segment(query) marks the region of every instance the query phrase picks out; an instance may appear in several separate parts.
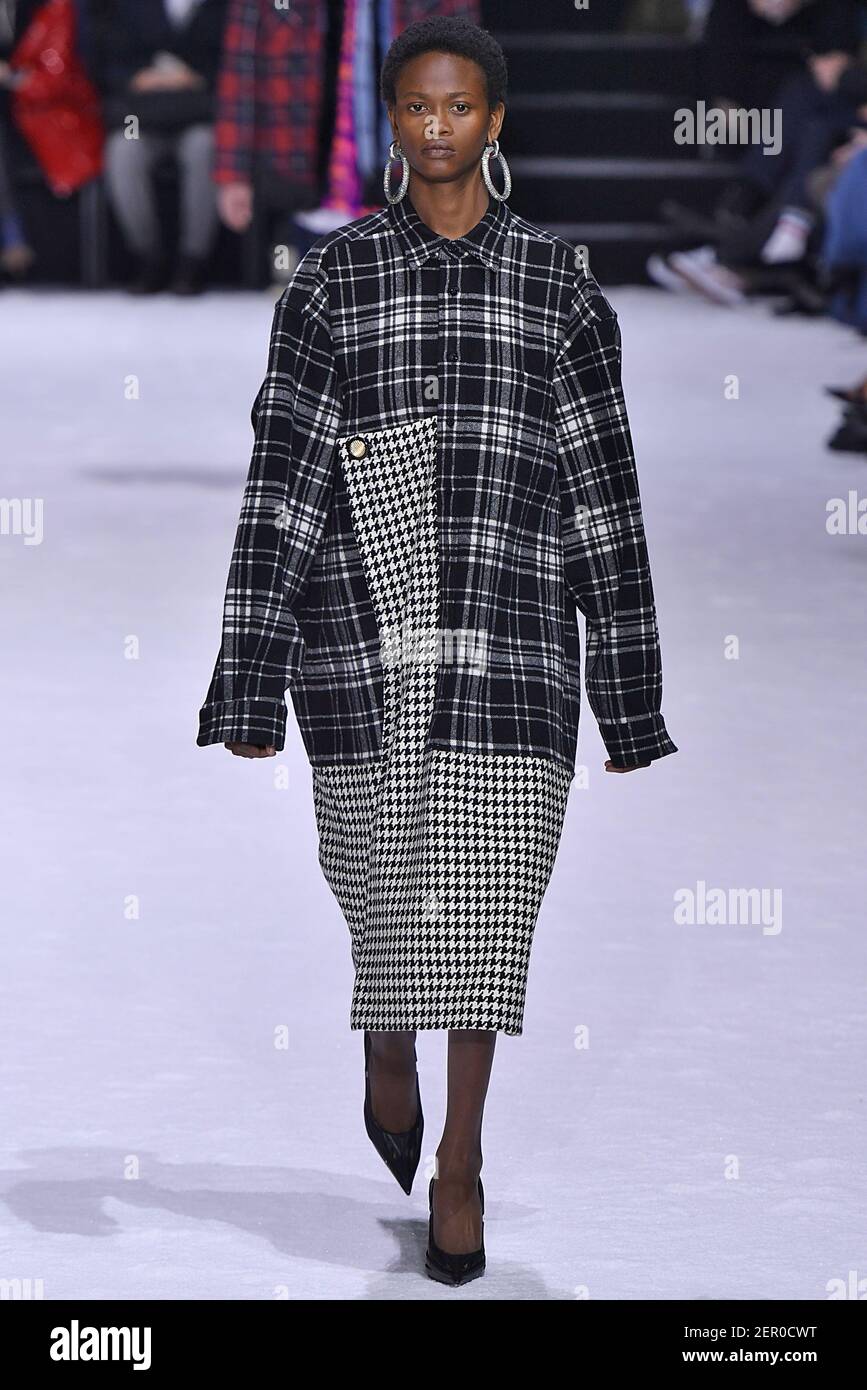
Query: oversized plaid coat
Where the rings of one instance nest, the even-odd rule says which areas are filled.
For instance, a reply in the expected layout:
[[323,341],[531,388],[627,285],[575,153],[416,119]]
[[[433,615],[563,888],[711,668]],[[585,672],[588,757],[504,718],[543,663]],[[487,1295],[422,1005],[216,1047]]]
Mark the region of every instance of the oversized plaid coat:
[[251,409],[255,436],[225,596],[222,643],[200,718],[198,744],[240,741],[284,747],[288,686],[311,765],[375,761],[383,739],[383,649],[355,531],[340,451],[362,456],[374,436],[434,417],[437,429],[437,535],[440,631],[481,635],[486,661],[442,663],[426,747],[540,754],[574,770],[580,700],[578,608],[586,617],[586,690],[610,757],[627,766],[676,752],[661,713],[662,678],[658,630],[634,456],[621,383],[621,337],[616,314],[569,244],[491,199],[488,212],[470,232],[454,241],[436,234],[420,219],[408,197],[349,223],[314,242],[275,307],[267,371]]
[[[319,127],[322,111],[327,29],[327,0],[292,0],[288,7],[277,7],[272,0],[230,0],[223,44],[223,58],[218,81],[213,178],[219,183],[252,181],[256,170],[291,187],[298,196],[316,198]],[[480,23],[480,0],[392,0],[392,26],[395,35],[414,22],[431,16],[462,17]]]

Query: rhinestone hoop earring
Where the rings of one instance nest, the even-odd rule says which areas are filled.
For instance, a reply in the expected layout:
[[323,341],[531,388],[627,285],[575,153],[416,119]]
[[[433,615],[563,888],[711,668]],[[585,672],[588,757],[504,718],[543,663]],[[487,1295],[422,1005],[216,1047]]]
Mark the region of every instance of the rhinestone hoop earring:
[[[389,204],[396,204],[404,198],[408,185],[410,174],[410,165],[397,141],[392,140],[389,149],[389,156],[384,168],[383,183],[385,196]],[[401,158],[403,171],[401,183],[398,192],[393,196],[390,190],[391,178],[391,165],[397,158]]]
[[[498,201],[504,201],[509,197],[512,187],[511,174],[505,157],[500,150],[499,141],[495,139],[492,145],[487,145],[481,159],[482,174],[489,193]],[[504,186],[503,193],[498,192],[492,181],[489,169],[490,160],[492,155],[499,159],[503,170]]]

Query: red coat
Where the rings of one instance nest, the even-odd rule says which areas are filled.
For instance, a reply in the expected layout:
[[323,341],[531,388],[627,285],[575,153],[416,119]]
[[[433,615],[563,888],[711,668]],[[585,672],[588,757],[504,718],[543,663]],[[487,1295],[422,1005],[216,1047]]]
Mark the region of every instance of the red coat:
[[14,121],[39,164],[49,188],[57,196],[65,198],[102,171],[104,134],[99,94],[87,76],[76,49],[77,18],[73,0],[48,0],[34,11],[9,60],[11,69],[19,76],[10,96]]
[[[224,43],[223,59],[217,87],[216,151],[213,178],[218,182],[253,181],[254,161],[303,200],[313,200],[317,195],[318,142],[327,20],[326,0],[293,0],[289,8],[276,8],[272,0],[230,0]],[[392,0],[396,34],[413,22],[430,16],[465,17],[480,23],[480,0]]]

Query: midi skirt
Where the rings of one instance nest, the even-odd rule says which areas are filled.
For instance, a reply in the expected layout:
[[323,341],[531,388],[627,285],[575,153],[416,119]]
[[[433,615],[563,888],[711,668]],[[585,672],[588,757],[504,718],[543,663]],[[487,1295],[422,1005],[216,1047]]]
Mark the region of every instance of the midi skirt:
[[437,417],[429,416],[409,424],[342,438],[338,444],[357,542],[379,628],[384,686],[382,756],[370,763],[313,766],[312,791],[319,841],[318,862],[348,924],[355,975],[349,1028],[389,1031],[421,1029],[490,1029],[521,1035],[533,933],[558,849],[573,772],[543,756],[426,748],[440,661],[458,659],[482,667],[487,655],[479,636],[438,631]]

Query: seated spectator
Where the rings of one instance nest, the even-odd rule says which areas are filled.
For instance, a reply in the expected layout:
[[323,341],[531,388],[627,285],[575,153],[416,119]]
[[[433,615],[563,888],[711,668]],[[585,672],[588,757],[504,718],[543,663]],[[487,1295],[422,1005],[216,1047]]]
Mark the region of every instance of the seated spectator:
[[[245,232],[256,212],[263,228],[276,220],[278,228],[272,249],[288,247],[298,256],[322,233],[383,204],[383,165],[392,139],[387,116],[378,98],[379,68],[395,34],[434,11],[442,17],[462,17],[481,23],[480,0],[370,0],[292,0],[291,8],[274,6],[273,0],[230,0],[217,90],[216,153],[213,173],[221,219],[234,232]],[[273,269],[277,283],[294,268],[294,255]]]
[[858,0],[714,0],[706,21],[704,32],[704,89],[713,106],[760,106],[767,101],[769,83],[768,48],[772,42],[778,50],[787,48],[793,56],[806,52],[828,54],[835,52],[855,54],[860,40],[860,12]]
[[782,113],[783,147],[779,157],[766,157],[756,149],[751,149],[740,167],[759,202],[777,198],[779,211],[772,233],[761,249],[761,259],[769,264],[792,263],[803,259],[816,219],[807,190],[807,178],[827,160],[832,150],[845,139],[857,113],[857,100],[848,89],[843,80],[849,68],[857,65],[851,55],[841,50],[809,56],[809,73],[791,78],[775,101]]
[[[34,253],[27,240],[20,211],[14,194],[6,140],[5,119],[0,117],[0,270],[12,279],[23,279],[34,258]],[[14,79],[11,69],[5,61],[0,60],[0,87],[10,87]]]
[[[848,54],[812,55],[808,74],[790,79],[778,100],[783,112],[783,148],[779,156],[765,157],[758,149],[751,149],[742,164],[741,207],[737,216],[732,199],[718,206],[703,247],[693,252],[674,252],[666,258],[655,256],[648,263],[648,272],[656,282],[674,290],[683,283],[721,304],[739,304],[750,287],[759,291],[774,283],[766,276],[743,272],[799,266],[821,244],[825,197],[829,181],[823,172],[837,149],[861,137],[856,133],[867,109],[867,67]],[[801,307],[810,312],[824,312],[821,298],[802,294]]]
[[841,151],[837,162],[838,174],[827,196],[827,224],[821,252],[821,260],[827,276],[835,283],[829,306],[833,316],[867,334],[867,131],[862,128],[853,132],[853,138]]
[[137,273],[129,288],[135,293],[149,293],[164,288],[169,272],[153,183],[154,163],[168,153],[177,160],[180,182],[180,221],[179,254],[170,288],[177,293],[197,293],[204,287],[207,262],[219,225],[212,177],[214,90],[220,60],[227,0],[113,0],[94,41],[91,69],[103,93],[107,138],[105,157],[107,193],[127,243],[137,259]]
[[0,270],[11,279],[22,280],[34,259],[34,252],[28,241],[20,208],[14,191],[9,153],[10,118],[8,94],[17,79],[7,61],[38,4],[38,0],[0,0]]

